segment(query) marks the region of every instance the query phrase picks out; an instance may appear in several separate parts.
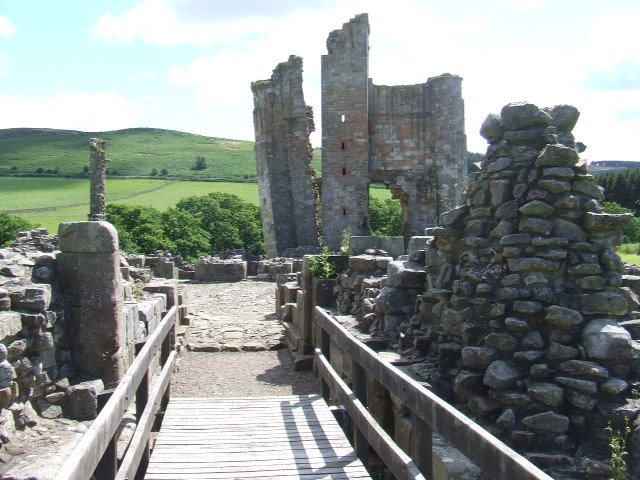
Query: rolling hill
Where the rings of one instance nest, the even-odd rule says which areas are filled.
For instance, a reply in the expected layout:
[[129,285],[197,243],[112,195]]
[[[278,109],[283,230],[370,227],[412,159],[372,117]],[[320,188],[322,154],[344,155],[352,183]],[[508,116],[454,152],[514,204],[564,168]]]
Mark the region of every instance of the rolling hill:
[[[27,176],[49,173],[56,176],[83,176],[83,168],[89,163],[89,140],[93,137],[103,138],[107,144],[108,173],[112,176],[139,177],[150,177],[154,168],[160,177],[164,168],[169,172],[163,176],[188,180],[210,180],[243,182],[256,181],[256,168],[253,142],[202,136],[175,131],[149,128],[138,128],[104,132],[86,132],[67,130],[18,128],[20,129],[0,129],[0,175],[18,175]],[[203,156],[209,168],[202,170],[193,170],[197,156]]]

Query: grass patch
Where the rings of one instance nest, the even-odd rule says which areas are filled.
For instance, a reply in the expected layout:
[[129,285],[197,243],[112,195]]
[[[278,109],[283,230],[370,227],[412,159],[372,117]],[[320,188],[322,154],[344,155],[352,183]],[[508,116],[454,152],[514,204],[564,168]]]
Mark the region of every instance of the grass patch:
[[640,266],[640,244],[636,243],[626,243],[628,244],[623,244],[617,247],[617,252],[621,258],[623,262]]

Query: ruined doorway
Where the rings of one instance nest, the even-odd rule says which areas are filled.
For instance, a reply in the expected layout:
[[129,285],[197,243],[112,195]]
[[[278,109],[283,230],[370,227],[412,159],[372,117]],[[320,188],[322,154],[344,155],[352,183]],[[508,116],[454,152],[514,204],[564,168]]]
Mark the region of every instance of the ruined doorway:
[[369,190],[369,214],[371,234],[375,236],[404,236],[407,230],[407,221],[408,217],[407,202],[407,195],[401,189],[392,189],[381,183],[371,183]]

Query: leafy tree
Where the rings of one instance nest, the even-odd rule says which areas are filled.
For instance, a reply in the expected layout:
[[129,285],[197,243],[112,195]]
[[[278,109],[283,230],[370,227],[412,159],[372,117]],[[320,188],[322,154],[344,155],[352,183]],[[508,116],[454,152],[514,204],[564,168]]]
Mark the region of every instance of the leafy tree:
[[157,168],[152,168],[151,172],[151,176],[156,176],[158,175],[158,171]]
[[209,251],[218,252],[225,249],[242,248],[256,254],[264,253],[260,209],[256,206],[245,202],[235,195],[225,193],[215,192],[204,196],[196,196],[184,198],[177,203],[176,208],[190,213],[196,216],[199,220],[201,227],[208,232],[210,245]]
[[373,235],[380,236],[396,236],[403,235],[404,225],[402,207],[400,202],[390,199],[381,200],[374,198],[370,198],[370,224]]
[[195,165],[192,170],[203,170],[207,168],[208,166],[206,160],[202,155],[198,155],[196,158]]
[[175,251],[173,252],[182,256],[188,261],[193,262],[202,256],[206,255],[209,251],[209,233],[201,227],[199,220],[196,216],[187,211],[174,208],[170,208],[161,214],[162,229],[166,238],[171,239],[175,245]]
[[[623,243],[633,243],[640,242],[640,218],[634,217],[633,221],[622,227],[623,235]],[[631,209],[623,207],[615,202],[606,202],[604,205],[604,212],[613,214],[634,213]]]
[[134,253],[152,254],[158,250],[167,250],[175,253],[176,246],[174,242],[166,237],[161,220],[162,216],[159,210],[149,206],[139,205],[109,204],[106,208],[106,220],[113,224],[118,231],[120,247],[127,252]]
[[169,172],[167,168],[163,168],[160,172],[161,175],[164,176],[168,175]]
[[20,232],[35,228],[37,225],[27,220],[17,216],[8,214],[0,214],[0,247],[7,246],[11,244],[17,237]]

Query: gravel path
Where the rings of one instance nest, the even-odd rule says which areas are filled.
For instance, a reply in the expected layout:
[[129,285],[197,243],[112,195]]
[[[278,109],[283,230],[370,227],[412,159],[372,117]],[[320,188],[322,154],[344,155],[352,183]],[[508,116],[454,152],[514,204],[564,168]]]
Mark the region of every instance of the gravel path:
[[281,323],[274,315],[275,287],[274,283],[259,281],[245,281],[232,283],[184,283],[179,287],[186,296],[188,305],[195,310],[194,320],[187,330],[187,347],[181,354],[177,371],[172,377],[172,395],[184,397],[268,396],[319,393],[317,382],[312,372],[297,372],[293,370],[291,360],[282,340],[284,329]]

